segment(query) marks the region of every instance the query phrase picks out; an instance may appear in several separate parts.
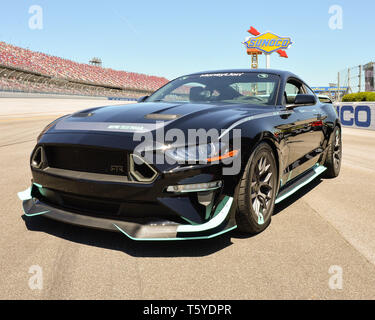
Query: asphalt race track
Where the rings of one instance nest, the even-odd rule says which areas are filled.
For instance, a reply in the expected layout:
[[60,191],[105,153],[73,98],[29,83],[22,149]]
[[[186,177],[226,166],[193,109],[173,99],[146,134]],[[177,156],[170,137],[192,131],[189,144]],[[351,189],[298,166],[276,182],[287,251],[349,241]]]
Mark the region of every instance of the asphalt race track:
[[[28,218],[24,216],[17,194],[30,186],[29,156],[39,133],[46,125],[59,115],[94,106],[124,103],[120,101],[52,99],[13,99],[1,98],[0,103],[0,196],[1,233],[0,242],[0,299],[317,299],[375,299],[375,132],[345,128],[343,132],[344,156],[340,178],[332,180],[318,179],[278,205],[270,227],[263,233],[254,237],[246,237],[235,231],[212,240],[179,242],[133,242],[120,234],[67,225],[40,217]],[[41,266],[43,274],[43,290],[31,290],[29,286],[29,268],[34,265]],[[332,266],[338,266],[342,272],[342,289],[330,289],[329,282],[332,275],[328,272]]]

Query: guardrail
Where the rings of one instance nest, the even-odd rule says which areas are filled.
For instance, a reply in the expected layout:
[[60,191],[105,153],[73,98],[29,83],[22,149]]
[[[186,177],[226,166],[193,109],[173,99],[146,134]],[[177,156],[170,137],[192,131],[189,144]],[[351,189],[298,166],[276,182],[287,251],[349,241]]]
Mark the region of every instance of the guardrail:
[[375,130],[375,102],[343,102],[339,103],[335,103],[334,105],[338,113],[340,119],[343,126],[348,127],[371,130]]

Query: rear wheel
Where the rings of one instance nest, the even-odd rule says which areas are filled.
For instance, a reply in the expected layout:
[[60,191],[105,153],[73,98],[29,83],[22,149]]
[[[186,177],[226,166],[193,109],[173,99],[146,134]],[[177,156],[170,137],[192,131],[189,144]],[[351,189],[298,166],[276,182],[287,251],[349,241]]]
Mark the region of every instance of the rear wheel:
[[238,208],[236,215],[237,226],[240,231],[252,234],[256,234],[266,229],[270,223],[274,208],[277,185],[277,167],[273,151],[267,143],[261,143],[254,151],[250,157],[247,164],[242,178],[239,184],[237,200]]
[[328,149],[327,154],[325,165],[327,168],[325,175],[326,178],[334,178],[338,176],[340,172],[341,167],[342,153],[342,146],[341,129],[338,127],[336,127],[332,135]]

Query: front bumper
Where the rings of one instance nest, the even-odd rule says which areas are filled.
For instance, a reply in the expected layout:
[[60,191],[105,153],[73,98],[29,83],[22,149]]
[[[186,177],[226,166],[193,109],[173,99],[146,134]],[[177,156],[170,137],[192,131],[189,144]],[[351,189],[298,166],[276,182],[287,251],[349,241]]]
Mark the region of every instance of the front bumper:
[[232,230],[236,228],[234,216],[235,206],[233,203],[233,197],[225,196],[217,207],[215,214],[212,219],[204,223],[192,225],[180,224],[173,221],[156,219],[140,219],[130,218],[126,220],[122,219],[120,220],[91,216],[58,208],[32,197],[32,188],[18,194],[19,198],[23,201],[23,207],[25,215],[29,217],[44,216],[59,221],[75,225],[118,232],[122,233],[132,240],[180,240],[207,239],[215,237]]

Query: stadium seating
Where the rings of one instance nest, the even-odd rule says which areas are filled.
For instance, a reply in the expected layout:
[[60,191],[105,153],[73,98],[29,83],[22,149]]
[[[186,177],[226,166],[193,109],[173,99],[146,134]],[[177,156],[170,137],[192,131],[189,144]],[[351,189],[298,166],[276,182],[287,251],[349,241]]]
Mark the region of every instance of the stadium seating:
[[[153,92],[165,84],[168,80],[164,78],[160,77],[115,70],[87,64],[75,62],[74,61],[37,52],[11,45],[4,42],[0,42],[0,65],[13,68],[17,68],[24,71],[34,72],[57,79],[62,79],[70,81],[81,81],[98,85],[118,87],[128,90],[139,90]],[[72,91],[66,88],[65,90],[57,86],[49,89],[48,84],[26,84],[21,81],[9,81],[0,82],[3,87],[8,87],[13,85],[15,89],[24,90],[47,90],[54,89],[52,90]],[[96,92],[101,92],[97,88]]]
[[138,98],[145,94],[136,92],[129,90],[116,90],[98,87],[98,88],[87,86],[67,87],[63,87],[59,85],[51,83],[40,83],[30,82],[14,79],[8,79],[0,77],[0,91],[13,92],[40,93],[60,94],[69,95],[103,96],[108,97],[117,97]]

